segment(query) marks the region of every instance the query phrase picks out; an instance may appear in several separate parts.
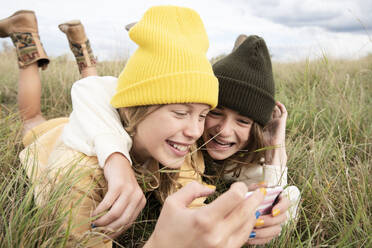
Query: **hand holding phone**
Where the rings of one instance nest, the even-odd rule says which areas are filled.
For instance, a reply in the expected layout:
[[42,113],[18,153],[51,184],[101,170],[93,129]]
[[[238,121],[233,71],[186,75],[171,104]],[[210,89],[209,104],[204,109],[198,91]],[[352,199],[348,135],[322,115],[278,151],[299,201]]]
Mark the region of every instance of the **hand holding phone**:
[[[271,211],[273,206],[278,202],[279,198],[280,195],[283,190],[283,187],[281,186],[277,186],[275,187],[270,187],[266,188],[267,193],[265,197],[263,202],[260,205],[257,210],[261,212],[261,214],[269,214]],[[246,194],[246,198],[250,197],[250,195],[254,192],[249,192]]]

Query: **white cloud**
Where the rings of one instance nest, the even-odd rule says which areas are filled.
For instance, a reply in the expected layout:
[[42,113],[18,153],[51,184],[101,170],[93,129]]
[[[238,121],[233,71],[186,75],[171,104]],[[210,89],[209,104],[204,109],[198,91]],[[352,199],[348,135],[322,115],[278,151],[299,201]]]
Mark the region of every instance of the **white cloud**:
[[364,1],[340,0],[317,1],[309,0],[298,1],[294,0],[284,0],[280,1],[280,4],[273,4],[272,1],[266,1],[252,0],[247,2],[247,4],[252,7],[252,14],[270,19],[271,20],[290,26],[298,27],[305,26],[319,26],[332,31],[362,31],[367,27],[371,30],[372,26],[367,25],[372,22],[372,18],[370,14],[372,10],[372,4]]
[[[264,38],[275,60],[296,60],[308,57],[313,58],[325,53],[331,56],[340,57],[357,57],[362,56],[372,51],[372,42],[365,31],[360,26],[358,18],[366,25],[372,23],[370,12],[372,8],[372,3],[366,3],[361,0],[356,1],[346,0],[335,1],[309,0],[300,1],[290,0],[275,1],[271,0],[216,0],[212,1],[200,0],[178,0],[168,1],[162,0],[150,1],[146,0],[126,1],[116,1],[112,0],[100,1],[96,0],[84,1],[66,0],[62,1],[32,0],[3,1],[0,11],[0,19],[5,17],[20,9],[33,9],[37,14],[41,39],[49,55],[59,55],[63,53],[70,53],[65,36],[57,28],[58,24],[73,19],[79,19],[83,22],[95,53],[101,59],[120,58],[133,52],[136,46],[129,39],[124,28],[125,24],[139,20],[145,11],[151,6],[162,4],[173,4],[193,8],[199,13],[205,25],[210,41],[209,58],[224,53],[230,53],[235,39],[240,33],[260,35]],[[354,31],[359,28],[359,32]]]

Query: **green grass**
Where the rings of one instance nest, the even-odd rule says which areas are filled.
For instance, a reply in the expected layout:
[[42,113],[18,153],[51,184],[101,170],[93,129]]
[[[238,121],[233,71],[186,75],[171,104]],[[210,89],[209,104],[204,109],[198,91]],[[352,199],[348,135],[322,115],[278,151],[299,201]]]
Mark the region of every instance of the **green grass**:
[[[302,196],[299,221],[294,228],[284,230],[279,238],[270,243],[267,247],[372,247],[371,215],[372,211],[371,173],[372,155],[372,55],[356,60],[336,60],[325,57],[316,61],[306,61],[294,63],[273,63],[276,85],[277,99],[286,105],[289,115],[287,125],[287,144],[289,175],[289,183],[298,186]],[[68,232],[62,228],[62,220],[57,216],[58,203],[68,190],[67,186],[54,189],[49,204],[43,208],[36,208],[32,194],[32,187],[20,166],[18,155],[22,149],[19,117],[17,113],[16,99],[17,87],[17,69],[13,52],[7,51],[0,54],[0,102],[1,106],[0,119],[0,247],[63,247],[68,237]],[[49,118],[67,116],[71,110],[69,91],[73,82],[80,78],[74,63],[63,56],[52,60],[48,70],[42,72],[43,92],[42,99],[43,113]],[[134,226],[117,240],[125,247],[135,247],[141,245],[149,236],[154,225],[159,205],[151,199]],[[98,67],[99,75],[118,75],[126,62],[101,62]]]

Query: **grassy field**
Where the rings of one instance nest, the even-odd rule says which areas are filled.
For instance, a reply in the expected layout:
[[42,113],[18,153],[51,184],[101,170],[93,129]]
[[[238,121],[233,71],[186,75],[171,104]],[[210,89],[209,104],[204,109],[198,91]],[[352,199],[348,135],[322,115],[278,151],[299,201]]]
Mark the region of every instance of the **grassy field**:
[[[371,167],[372,163],[372,55],[358,60],[335,60],[325,57],[316,61],[306,61],[294,63],[274,63],[277,98],[286,105],[289,115],[287,126],[287,143],[289,175],[289,183],[299,186],[302,196],[299,220],[295,228],[284,230],[281,236],[266,247],[372,247],[372,187]],[[22,149],[19,117],[17,113],[16,99],[17,91],[17,68],[13,51],[9,50],[0,54],[0,178],[0,247],[64,247],[69,232],[62,228],[62,220],[56,214],[60,200],[66,195],[64,186],[55,188],[48,204],[42,208],[36,208],[32,194],[33,187],[29,183],[19,163],[18,154]],[[67,116],[71,110],[69,91],[73,82],[79,78],[75,64],[63,56],[54,59],[46,71],[42,72],[43,92],[42,99],[43,113],[49,118]],[[157,204],[148,204],[136,223],[118,242],[125,247],[135,247],[140,245],[147,239],[155,222]],[[99,75],[118,75],[125,62],[101,62],[98,67]]]

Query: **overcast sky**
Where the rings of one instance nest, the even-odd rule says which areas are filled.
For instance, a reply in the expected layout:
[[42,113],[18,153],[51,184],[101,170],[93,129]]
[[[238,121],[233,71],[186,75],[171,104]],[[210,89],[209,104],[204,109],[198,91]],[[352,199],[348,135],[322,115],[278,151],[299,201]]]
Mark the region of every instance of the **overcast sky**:
[[197,11],[200,15],[205,25],[210,41],[209,58],[225,53],[229,53],[237,36],[242,33],[259,35],[265,39],[274,60],[281,61],[295,61],[309,58],[313,59],[323,55],[345,58],[357,58],[372,52],[372,0],[241,0],[176,0],[170,1],[152,0],[64,0],[60,1],[52,0],[3,0],[1,4],[0,13],[1,20],[19,9],[30,9],[36,12],[39,24],[39,32],[43,43],[48,54],[54,56],[60,55],[69,52],[68,44],[64,35],[58,29],[58,24],[72,19],[80,19],[84,25],[95,53],[99,60],[120,58],[130,55],[136,48],[135,44],[129,39],[124,27],[128,23],[138,20],[149,7],[156,5],[175,5],[189,7]]

